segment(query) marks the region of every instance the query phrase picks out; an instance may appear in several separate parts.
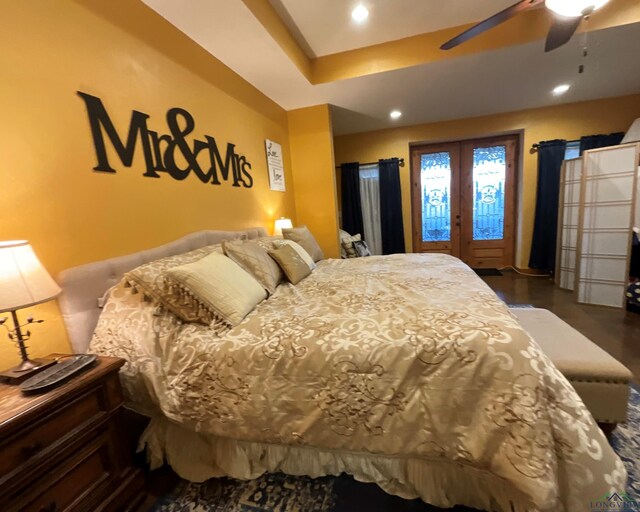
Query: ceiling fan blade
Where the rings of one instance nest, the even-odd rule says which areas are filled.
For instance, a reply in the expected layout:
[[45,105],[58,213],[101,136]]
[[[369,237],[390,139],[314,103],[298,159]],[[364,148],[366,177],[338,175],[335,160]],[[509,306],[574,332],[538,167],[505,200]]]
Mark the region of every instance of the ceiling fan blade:
[[544,0],[521,0],[515,4],[473,26],[452,39],[443,44],[440,49],[445,50],[449,50],[486,31],[491,29],[513,17],[521,12],[528,10],[544,2]]
[[548,33],[545,45],[545,52],[549,52],[567,43],[576,31],[584,16],[571,17],[567,17],[556,15],[555,20]]

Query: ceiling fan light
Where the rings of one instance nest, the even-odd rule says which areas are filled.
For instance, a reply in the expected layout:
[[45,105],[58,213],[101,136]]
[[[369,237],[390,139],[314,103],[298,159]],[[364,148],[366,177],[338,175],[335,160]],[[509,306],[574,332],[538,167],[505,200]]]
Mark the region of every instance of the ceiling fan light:
[[545,4],[547,8],[559,15],[567,17],[573,17],[582,16],[586,10],[590,10],[594,11],[605,5],[610,0],[546,0]]

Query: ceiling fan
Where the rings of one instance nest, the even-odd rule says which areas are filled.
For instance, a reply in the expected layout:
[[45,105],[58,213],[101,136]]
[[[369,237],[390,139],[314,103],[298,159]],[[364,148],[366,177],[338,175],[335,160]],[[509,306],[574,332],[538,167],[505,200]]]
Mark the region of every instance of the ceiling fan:
[[555,19],[548,33],[545,45],[545,52],[551,51],[567,43],[575,32],[583,19],[590,15],[610,0],[522,0],[475,25],[442,45],[441,50],[449,50],[484,32],[493,28],[522,12],[530,10],[544,2],[547,8],[554,12]]

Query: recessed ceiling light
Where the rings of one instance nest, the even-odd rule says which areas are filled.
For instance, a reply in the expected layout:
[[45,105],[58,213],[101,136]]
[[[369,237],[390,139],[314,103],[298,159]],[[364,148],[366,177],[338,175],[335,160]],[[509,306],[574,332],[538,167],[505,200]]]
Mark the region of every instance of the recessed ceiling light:
[[562,16],[569,17],[576,17],[591,13],[605,5],[610,0],[546,0],[545,4],[547,8]]
[[569,90],[571,86],[568,84],[563,84],[555,87],[552,91],[552,92],[555,96],[559,96],[564,94]]
[[355,22],[360,23],[367,19],[369,12],[367,8],[364,5],[360,4],[358,6],[354,8],[352,12],[352,17]]
[[394,110],[390,112],[390,118],[393,119],[397,119],[401,117],[402,116],[402,112],[398,110]]

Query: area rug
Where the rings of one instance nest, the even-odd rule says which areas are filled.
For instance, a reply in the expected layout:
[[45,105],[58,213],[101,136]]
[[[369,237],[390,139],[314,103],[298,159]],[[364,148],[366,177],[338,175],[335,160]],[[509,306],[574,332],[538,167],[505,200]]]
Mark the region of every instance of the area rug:
[[[436,512],[445,510],[425,504],[420,500],[406,500],[384,493],[377,485],[360,483],[348,476],[313,478],[288,476],[283,474],[267,474],[255,480],[241,481],[226,478],[212,479],[202,484],[182,482],[169,494],[159,499],[152,508],[152,512],[360,512]],[[610,443],[623,461],[629,474],[628,499],[640,501],[640,413],[640,392],[632,388],[629,406],[629,421],[617,428]],[[471,512],[467,507],[455,507],[446,511]]]
[[501,271],[496,268],[473,268],[474,272],[479,276],[501,276],[503,275]]

